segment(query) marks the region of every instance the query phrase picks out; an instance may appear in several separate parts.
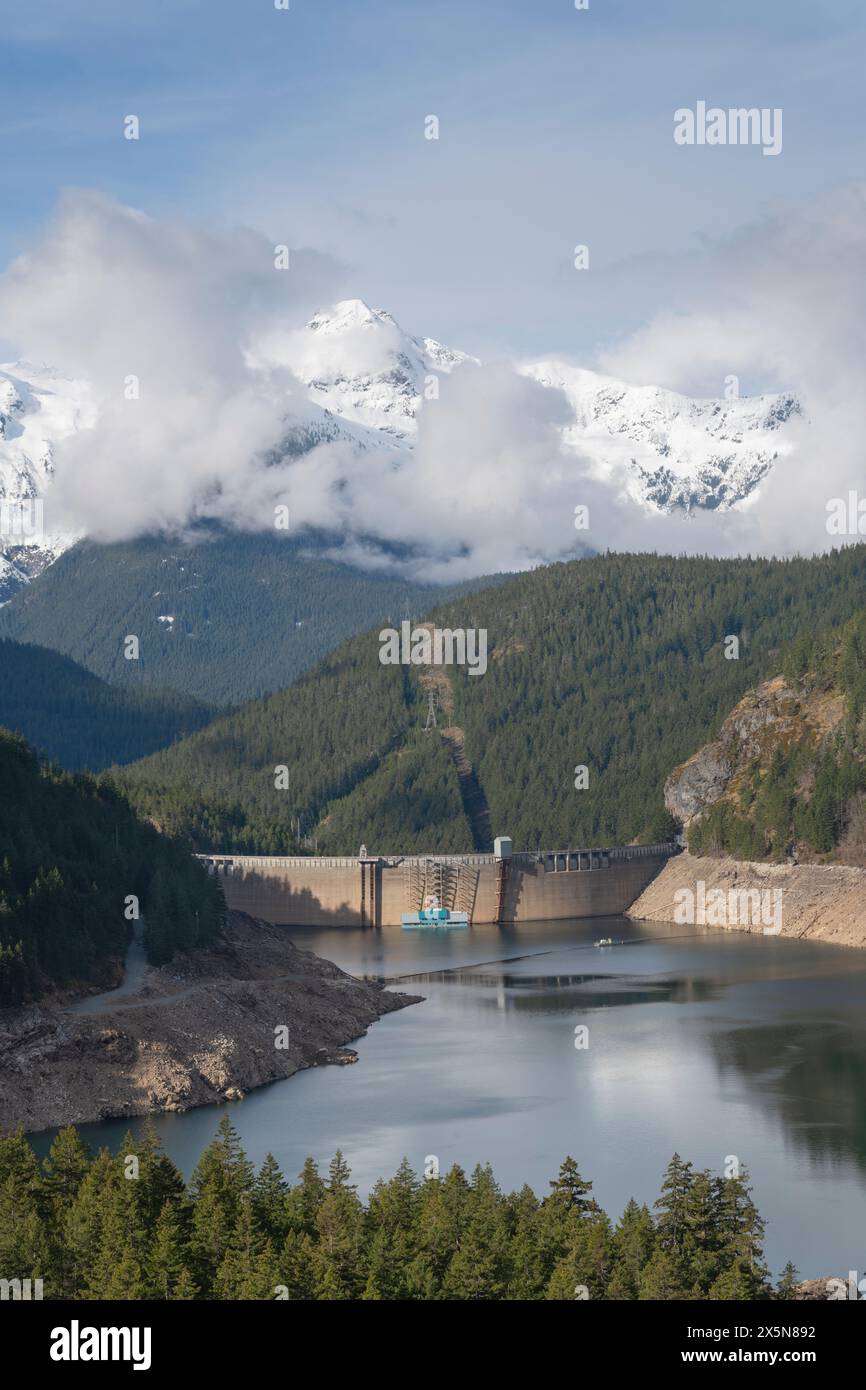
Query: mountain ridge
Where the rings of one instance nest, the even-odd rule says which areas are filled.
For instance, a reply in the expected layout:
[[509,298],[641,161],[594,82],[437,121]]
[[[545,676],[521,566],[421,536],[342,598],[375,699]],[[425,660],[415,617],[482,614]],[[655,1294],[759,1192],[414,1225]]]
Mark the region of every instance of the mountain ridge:
[[[448,670],[450,706],[440,722],[462,730],[466,758],[484,792],[494,834],[510,834],[519,850],[668,839],[676,827],[662,799],[668,773],[719,728],[737,699],[772,672],[779,646],[815,625],[845,622],[860,609],[866,573],[866,545],[807,560],[763,561],[607,555],[544,567],[452,601],[426,615],[436,626],[487,630],[489,658],[485,675],[473,678],[459,665]],[[199,849],[269,854],[298,853],[297,821],[322,853],[352,854],[363,841],[375,853],[470,852],[474,843],[451,751],[426,731],[430,671],[423,667],[382,665],[378,632],[374,630],[353,637],[291,686],[222,717],[210,727],[115,775],[134,806],[174,832],[188,834]],[[740,638],[740,659],[725,660],[725,638],[734,631]],[[288,786],[276,789],[277,766],[289,768]],[[589,769],[588,787],[578,789],[578,767]]]
[[[792,424],[803,411],[791,394],[699,400],[660,387],[631,385],[555,358],[514,362],[515,371],[564,397],[565,418],[559,427],[563,445],[592,475],[623,490],[644,510],[686,514],[697,509],[725,510],[748,501],[777,462],[793,449]],[[422,412],[437,394],[439,377],[480,364],[477,359],[431,338],[408,335],[388,312],[354,298],[315,314],[304,327],[273,333],[247,351],[247,363],[254,373],[288,368],[302,387],[301,398],[287,397],[281,442],[261,466],[301,457],[322,444],[339,442],[360,453],[374,449],[394,454],[395,466],[412,453]],[[98,426],[98,408],[89,384],[63,377],[50,368],[21,363],[0,366],[0,501],[15,507],[48,497],[65,439]],[[0,604],[73,545],[79,536],[47,529],[41,539],[16,536],[0,526]]]

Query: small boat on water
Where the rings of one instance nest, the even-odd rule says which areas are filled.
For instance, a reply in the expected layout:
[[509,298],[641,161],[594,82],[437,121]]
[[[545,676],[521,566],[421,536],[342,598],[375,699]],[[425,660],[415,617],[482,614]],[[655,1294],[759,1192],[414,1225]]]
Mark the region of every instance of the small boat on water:
[[612,938],[603,938],[598,940],[593,944],[597,947],[605,947],[617,944]]
[[424,898],[424,905],[416,913],[403,913],[401,917],[403,929],[442,929],[465,928],[469,925],[468,913],[453,911],[441,906],[438,898],[432,894]]

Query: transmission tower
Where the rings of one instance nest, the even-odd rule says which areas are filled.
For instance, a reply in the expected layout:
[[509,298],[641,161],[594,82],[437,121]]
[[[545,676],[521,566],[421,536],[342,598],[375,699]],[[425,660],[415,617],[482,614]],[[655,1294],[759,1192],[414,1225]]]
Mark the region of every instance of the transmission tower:
[[427,720],[423,731],[428,732],[437,727],[437,722],[436,711],[438,704],[438,692],[435,688],[428,691],[428,703]]

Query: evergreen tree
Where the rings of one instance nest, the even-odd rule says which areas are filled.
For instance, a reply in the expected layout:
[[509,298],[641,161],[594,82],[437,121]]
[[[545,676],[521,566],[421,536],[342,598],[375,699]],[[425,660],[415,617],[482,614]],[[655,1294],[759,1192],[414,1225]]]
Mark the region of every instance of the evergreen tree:
[[274,1297],[277,1280],[273,1250],[270,1242],[257,1226],[251,1198],[245,1194],[240,1199],[238,1215],[227,1249],[216,1275],[214,1286],[214,1298],[226,1300],[262,1300]]
[[793,1262],[788,1261],[784,1268],[779,1282],[777,1286],[776,1297],[781,1300],[792,1300],[795,1296],[795,1292],[800,1281],[799,1273]]
[[[90,1161],[74,1129],[59,1133],[41,1167],[22,1133],[0,1138],[0,1268],[5,1279],[42,1279],[48,1298],[186,1301],[199,1299],[236,1300],[309,1300],[550,1300],[757,1300],[795,1297],[798,1272],[788,1264],[774,1293],[763,1257],[763,1228],[745,1169],[737,1177],[715,1178],[674,1155],[666,1171],[655,1224],[648,1209],[630,1200],[615,1230],[595,1202],[573,1159],[566,1159],[542,1202],[529,1187],[503,1195],[489,1165],[477,1165],[469,1179],[457,1164],[443,1177],[419,1182],[405,1158],[391,1180],[376,1182],[366,1205],[360,1201],[343,1154],[336,1153],[324,1183],[311,1159],[290,1189],[270,1155],[256,1176],[226,1115],[187,1185],[166,1158],[151,1126],[136,1140],[127,1133],[114,1157],[104,1148]],[[286,1230],[280,1246],[272,1235]]]
[[552,1300],[586,1298],[596,1301],[605,1298],[613,1253],[613,1243],[610,1222],[604,1213],[596,1211],[587,1219],[582,1220],[574,1229],[567,1253],[556,1265],[547,1287],[546,1298]]
[[268,1153],[256,1177],[252,1192],[253,1210],[257,1224],[276,1248],[282,1246],[291,1224],[288,1200],[288,1185],[273,1154]]
[[178,1298],[177,1289],[183,1278],[191,1288],[191,1278],[188,1266],[189,1252],[188,1235],[179,1213],[179,1203],[166,1200],[158,1216],[147,1265],[149,1296],[163,1300]]
[[509,1260],[511,1274],[508,1297],[517,1300],[537,1299],[541,1297],[553,1268],[552,1260],[545,1258],[540,1235],[539,1203],[531,1189],[526,1184],[510,1201],[510,1221],[512,1232]]
[[694,1174],[691,1163],[685,1162],[675,1152],[666,1170],[662,1184],[661,1197],[656,1201],[658,1241],[662,1249],[681,1259],[687,1230]]
[[682,1274],[682,1262],[673,1251],[658,1244],[640,1275],[638,1298],[643,1301],[679,1301],[691,1298],[691,1290],[684,1285]]
[[351,1174],[339,1149],[330,1165],[327,1189],[318,1210],[315,1221],[318,1242],[316,1250],[316,1298],[341,1300],[354,1297],[360,1290],[362,1267],[361,1257],[364,1214],[354,1186],[349,1181]]
[[209,1287],[224,1259],[239,1217],[242,1198],[250,1195],[253,1185],[253,1169],[240,1144],[239,1137],[228,1116],[223,1116],[219,1123],[215,1139],[201,1157],[192,1176],[191,1191],[194,1203],[191,1243],[191,1272],[201,1288]]
[[653,1252],[655,1241],[655,1231],[651,1215],[646,1205],[640,1206],[631,1198],[613,1234],[613,1259],[614,1269],[607,1296],[612,1300],[633,1300],[638,1299],[641,1275]]
[[465,1300],[494,1300],[502,1298],[509,1281],[510,1233],[507,1212],[489,1166],[483,1168],[479,1165],[473,1172],[467,1209],[468,1223],[456,1243],[456,1247],[443,1282],[442,1297]]
[[288,1217],[291,1229],[299,1234],[304,1233],[312,1237],[316,1230],[316,1218],[325,1194],[325,1185],[312,1158],[308,1157],[304,1163],[298,1184],[289,1191],[287,1203]]
[[574,1211],[580,1215],[585,1215],[597,1209],[594,1201],[587,1196],[592,1191],[592,1183],[586,1181],[581,1177],[574,1159],[568,1155],[561,1165],[557,1179],[549,1183],[552,1190],[550,1200],[568,1211]]
[[84,1286],[81,1296],[87,1299],[136,1300],[147,1296],[147,1288],[140,1257],[139,1232],[130,1229],[130,1204],[121,1185],[115,1185],[106,1193],[100,1216],[98,1243],[94,1259],[85,1272]]

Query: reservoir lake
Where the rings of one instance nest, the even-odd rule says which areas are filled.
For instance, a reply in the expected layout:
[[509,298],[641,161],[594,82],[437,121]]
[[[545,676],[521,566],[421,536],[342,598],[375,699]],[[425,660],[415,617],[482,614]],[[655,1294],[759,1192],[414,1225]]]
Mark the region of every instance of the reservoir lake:
[[[345,1154],[363,1196],[379,1176],[391,1176],[405,1154],[420,1176],[430,1155],[441,1168],[490,1162],[504,1190],[528,1184],[542,1196],[567,1153],[576,1158],[598,1201],[615,1221],[630,1196],[652,1204],[672,1152],[719,1173],[732,1155],[750,1168],[756,1203],[767,1223],[766,1254],[775,1274],[791,1258],[804,1278],[866,1270],[866,951],[782,938],[610,918],[445,932],[287,928],[295,943],[335,962],[349,973],[383,978],[426,1001],[385,1017],[355,1043],[359,1064],[311,1069],[247,1095],[244,1101],[153,1118],[167,1151],[187,1176],[226,1111],[256,1165],[271,1151],[292,1181],[309,1154],[325,1168],[337,1147]],[[115,1148],[137,1121],[120,1120],[81,1126],[87,1142]],[[588,1028],[588,1047],[576,1047],[575,1029]],[[51,1135],[32,1136],[37,1151],[44,1152]],[[621,945],[599,948],[593,943],[608,936]]]

